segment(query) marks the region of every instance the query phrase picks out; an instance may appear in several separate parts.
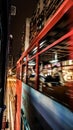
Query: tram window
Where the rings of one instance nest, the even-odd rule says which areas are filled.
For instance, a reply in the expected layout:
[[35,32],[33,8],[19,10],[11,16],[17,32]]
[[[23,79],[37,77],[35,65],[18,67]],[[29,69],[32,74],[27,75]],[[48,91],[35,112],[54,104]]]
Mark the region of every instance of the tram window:
[[[51,64],[50,66],[49,62],[47,62],[44,60],[43,59],[42,55],[41,57],[40,55],[40,59],[39,70],[39,91],[42,91],[42,88],[45,82],[45,79],[47,75],[51,73]],[[42,56],[42,60],[41,58]]]
[[28,67],[27,80],[27,84],[34,88],[35,86],[35,80],[36,76],[35,78],[36,74],[36,64],[35,60],[32,60],[28,62]]
[[68,26],[69,22],[68,24],[68,16],[69,18],[68,14],[65,14],[57,24],[47,33],[45,37],[44,36],[42,40],[41,38],[41,41],[39,43],[39,51],[43,50],[43,49],[54,42],[67,33],[69,29]]
[[22,68],[22,80],[25,84],[26,82],[26,65],[23,65]]
[[37,47],[35,46],[29,53],[29,57],[30,57],[34,56],[37,52]]
[[54,46],[48,50],[41,54],[39,56],[40,61],[39,66],[39,91],[40,91],[48,96],[53,99],[63,104],[69,108],[73,108],[72,104],[71,103],[73,100],[73,86],[72,88],[73,84],[73,50],[72,43],[68,40],[70,39],[67,39]]

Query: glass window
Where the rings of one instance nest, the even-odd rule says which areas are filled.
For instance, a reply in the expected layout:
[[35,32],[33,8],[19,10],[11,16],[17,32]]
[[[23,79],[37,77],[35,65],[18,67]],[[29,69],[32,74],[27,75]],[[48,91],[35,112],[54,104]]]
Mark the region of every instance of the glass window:
[[25,63],[22,67],[22,80],[25,84],[26,82],[26,67]]
[[36,74],[36,64],[35,60],[32,60],[28,62],[28,67],[27,80],[27,84],[34,88],[35,86]]
[[69,39],[67,39],[58,44],[54,46],[40,55],[39,56],[39,62],[40,60],[39,67],[39,91],[43,92],[45,94],[51,98],[54,99],[63,104],[69,108],[72,109],[73,107],[71,103],[72,101],[73,103],[73,86],[72,88],[73,84],[73,46]]
[[51,65],[48,63],[50,62],[46,62],[44,59],[43,61],[43,56],[41,59],[42,54],[40,57],[39,70],[39,91],[43,92],[41,91],[43,91],[43,86],[45,82],[45,77],[46,79],[47,75],[51,73]]

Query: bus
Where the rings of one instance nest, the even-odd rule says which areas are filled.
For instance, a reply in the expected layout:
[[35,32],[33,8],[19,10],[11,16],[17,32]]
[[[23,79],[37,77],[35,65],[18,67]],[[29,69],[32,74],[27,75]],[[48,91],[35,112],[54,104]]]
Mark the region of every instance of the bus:
[[[16,130],[46,130],[73,130],[73,14],[72,16],[73,10],[73,1],[71,0],[63,0],[61,4],[54,14],[50,17],[40,32],[32,39],[28,48],[26,51],[24,51],[20,58],[17,62],[17,73],[16,71],[17,76],[16,93],[17,97],[16,106],[16,120],[15,122]],[[61,77],[63,80],[63,84],[60,82],[56,81],[56,78],[53,82],[51,79],[51,85],[49,85],[50,83],[49,77],[51,77],[53,73],[53,71],[52,71],[54,67],[56,67],[58,71],[58,77],[61,73]]]

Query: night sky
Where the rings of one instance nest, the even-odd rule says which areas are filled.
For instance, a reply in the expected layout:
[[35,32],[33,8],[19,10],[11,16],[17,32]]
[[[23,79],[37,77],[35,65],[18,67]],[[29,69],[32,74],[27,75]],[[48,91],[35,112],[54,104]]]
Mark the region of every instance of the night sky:
[[15,63],[17,61],[19,56],[20,56],[21,50],[21,40],[22,32],[25,31],[25,20],[27,17],[31,17],[33,12],[36,7],[37,3],[37,0],[19,0],[15,1],[17,0],[12,0],[12,5],[15,5],[16,7],[16,16],[11,16],[11,23],[10,32],[13,36],[13,37],[12,52],[14,60]]

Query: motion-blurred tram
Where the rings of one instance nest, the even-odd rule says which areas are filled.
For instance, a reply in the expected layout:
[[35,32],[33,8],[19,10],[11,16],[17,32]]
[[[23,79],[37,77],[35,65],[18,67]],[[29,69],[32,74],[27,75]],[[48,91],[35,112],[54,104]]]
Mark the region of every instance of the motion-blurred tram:
[[[16,92],[17,96],[16,113],[16,120],[15,122],[16,130],[21,130],[19,129],[26,130],[73,130],[73,14],[72,16],[73,10],[73,1],[71,0],[63,0],[61,4],[54,14],[49,18],[47,22],[43,28],[34,39],[31,40],[29,47],[26,51],[25,50],[17,63],[17,79]],[[57,65],[58,71],[61,75],[63,80],[63,84],[59,83],[56,80],[52,81],[51,85],[47,85],[51,82],[50,81],[45,79],[51,75],[52,75],[52,68]]]

